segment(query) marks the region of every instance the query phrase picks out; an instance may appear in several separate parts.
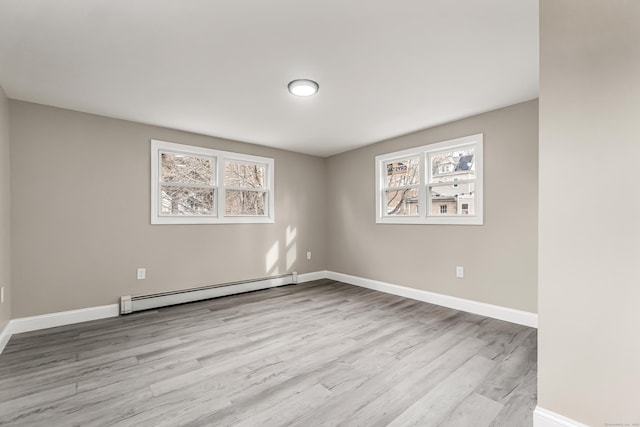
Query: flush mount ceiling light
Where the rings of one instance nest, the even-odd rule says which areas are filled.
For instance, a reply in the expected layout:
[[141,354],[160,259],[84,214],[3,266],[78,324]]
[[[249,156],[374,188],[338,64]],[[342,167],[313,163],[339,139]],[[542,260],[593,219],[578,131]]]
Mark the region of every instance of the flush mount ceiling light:
[[288,85],[288,89],[290,93],[297,96],[306,97],[311,96],[317,93],[319,88],[318,83],[312,80],[306,79],[299,79],[291,81]]

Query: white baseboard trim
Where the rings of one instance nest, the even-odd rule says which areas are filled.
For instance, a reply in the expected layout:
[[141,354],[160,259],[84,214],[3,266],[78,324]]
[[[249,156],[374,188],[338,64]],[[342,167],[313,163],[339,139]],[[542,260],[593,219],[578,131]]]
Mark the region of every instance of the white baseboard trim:
[[[0,355],[13,334],[27,332],[66,325],[112,317],[117,317],[119,314],[119,304],[100,306],[34,316],[14,319],[10,320],[0,333]],[[246,287],[239,286],[230,294],[246,292],[280,286],[288,284],[283,278],[277,278],[254,283]],[[317,272],[304,273],[298,275],[298,283],[302,283],[327,278],[327,271],[315,271]]]
[[106,318],[119,316],[119,304],[110,304],[112,305],[99,306],[67,311],[14,319],[10,320],[1,333],[0,331],[0,355],[13,334],[14,334],[44,329]]
[[422,290],[340,273],[328,271],[326,277],[330,279],[379,291],[455,309],[514,323],[530,327],[537,328],[538,324],[538,314],[500,306],[475,301]]
[[10,330],[10,320],[5,326],[1,332],[0,330],[0,353],[1,355],[3,351],[8,342],[11,337],[12,334]]
[[545,409],[537,405],[533,413],[533,423],[534,427],[589,427],[586,425]]
[[[301,283],[324,279],[330,279],[383,292],[447,307],[527,326],[537,328],[538,318],[537,314],[460,298],[407,287],[345,274],[324,270],[314,272],[299,274],[297,283]],[[107,305],[21,318],[12,319],[0,333],[0,355],[13,334],[38,330],[88,321],[119,316],[119,304]],[[267,283],[260,283],[259,289],[264,289],[285,284],[284,282],[274,280]],[[553,413],[537,407],[541,414]],[[566,424],[572,426],[582,426],[579,424]],[[258,289],[247,289],[243,292]]]
[[326,279],[328,271],[324,270],[323,271],[319,271],[313,272],[308,273],[298,274],[298,283],[302,283],[312,281],[324,279]]
[[119,314],[119,304],[107,305],[80,309],[34,316],[14,319],[10,323],[11,333],[13,334],[49,328],[66,325],[112,317],[117,317]]

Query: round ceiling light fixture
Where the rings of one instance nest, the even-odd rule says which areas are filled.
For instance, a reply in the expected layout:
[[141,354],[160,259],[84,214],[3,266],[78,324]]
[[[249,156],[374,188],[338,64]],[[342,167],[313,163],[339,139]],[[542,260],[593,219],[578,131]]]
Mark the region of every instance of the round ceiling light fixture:
[[288,89],[291,94],[302,97],[306,97],[314,95],[318,92],[319,88],[318,83],[312,80],[306,79],[298,79],[291,81],[288,85]]

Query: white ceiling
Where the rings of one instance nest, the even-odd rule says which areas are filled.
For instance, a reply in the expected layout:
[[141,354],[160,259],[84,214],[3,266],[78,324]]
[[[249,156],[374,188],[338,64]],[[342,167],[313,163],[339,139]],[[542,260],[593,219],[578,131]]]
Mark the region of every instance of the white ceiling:
[[[161,0],[0,0],[0,84],[11,98],[324,156],[534,98],[538,96],[538,0]],[[288,81],[298,78],[312,78],[321,85],[318,95],[308,98],[292,97],[287,91]]]

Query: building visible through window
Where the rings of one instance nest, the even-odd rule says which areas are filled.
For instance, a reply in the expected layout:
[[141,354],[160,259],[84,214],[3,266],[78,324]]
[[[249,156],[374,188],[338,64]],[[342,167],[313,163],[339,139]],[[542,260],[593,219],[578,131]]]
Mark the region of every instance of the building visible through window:
[[376,222],[380,223],[447,224],[483,224],[482,184],[483,180],[482,152],[483,136],[479,134],[383,155],[376,156]]

